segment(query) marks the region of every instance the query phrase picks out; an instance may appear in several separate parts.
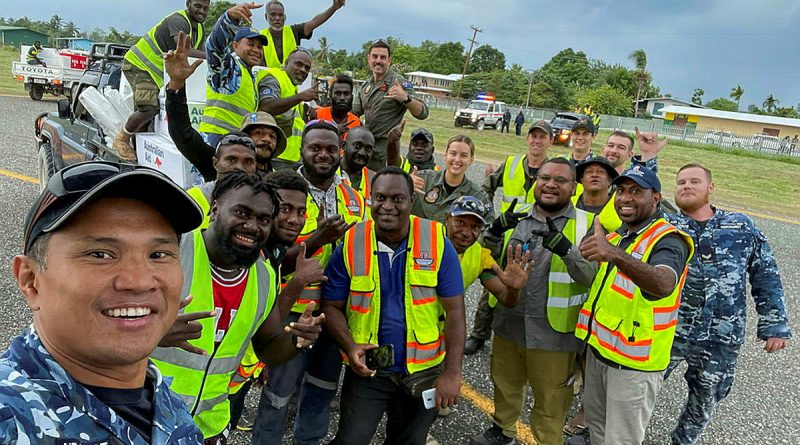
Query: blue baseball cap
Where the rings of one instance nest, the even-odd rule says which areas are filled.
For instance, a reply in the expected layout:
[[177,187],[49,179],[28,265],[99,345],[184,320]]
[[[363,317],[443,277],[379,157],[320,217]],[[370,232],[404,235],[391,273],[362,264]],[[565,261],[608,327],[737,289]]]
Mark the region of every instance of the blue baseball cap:
[[490,216],[492,212],[492,207],[484,203],[476,197],[470,196],[461,196],[450,206],[448,213],[453,216],[473,215],[477,217],[483,224],[487,224],[487,220]]
[[234,37],[234,41],[238,41],[244,38],[253,39],[257,39],[261,41],[264,46],[268,46],[268,38],[264,35],[260,34],[256,29],[248,27],[243,27],[238,29]]
[[626,179],[630,179],[642,187],[647,189],[651,189],[657,192],[661,193],[661,183],[656,174],[651,170],[640,165],[635,165],[613,180],[611,184],[616,185]]

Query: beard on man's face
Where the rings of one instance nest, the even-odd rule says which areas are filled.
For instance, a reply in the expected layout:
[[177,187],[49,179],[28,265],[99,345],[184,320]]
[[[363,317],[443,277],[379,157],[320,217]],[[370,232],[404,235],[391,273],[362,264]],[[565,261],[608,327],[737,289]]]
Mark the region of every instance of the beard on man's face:
[[264,244],[264,240],[260,240],[255,248],[246,248],[235,243],[233,233],[227,232],[220,226],[215,226],[215,232],[220,241],[219,247],[221,255],[229,261],[234,267],[243,268],[248,268],[254,264],[259,257],[262,248]]
[[333,101],[331,105],[333,113],[339,115],[344,114],[348,112],[352,109],[352,101],[348,102],[339,102]]

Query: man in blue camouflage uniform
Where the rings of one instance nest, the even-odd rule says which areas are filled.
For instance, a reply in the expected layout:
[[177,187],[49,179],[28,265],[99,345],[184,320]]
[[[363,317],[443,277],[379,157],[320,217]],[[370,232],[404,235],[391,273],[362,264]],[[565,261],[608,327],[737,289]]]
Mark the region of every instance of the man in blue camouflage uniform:
[[203,437],[181,399],[175,395],[148,356],[177,319],[182,278],[178,252],[178,237],[201,223],[203,214],[190,197],[161,173],[148,168],[104,162],[74,164],[53,176],[25,219],[24,254],[15,257],[11,266],[19,288],[33,314],[33,323],[0,358],[0,444],[190,445],[202,443]]
[[714,188],[710,171],[698,164],[687,164],[678,171],[675,201],[681,210],[680,214],[667,214],[666,219],[693,238],[696,246],[696,253],[689,264],[689,269],[682,295],[677,330],[670,364],[665,373],[665,379],[684,360],[689,366],[684,376],[689,388],[688,400],[672,435],[672,444],[693,444],[697,442],[717,406],[729,393],[734,379],[736,362],[741,345],[744,341],[746,314],[746,276],[748,276],[758,316],[757,337],[766,342],[764,349],[769,353],[783,349],[791,336],[784,300],[784,294],[777,265],[765,236],[747,215],[716,209],[709,204],[709,196]]

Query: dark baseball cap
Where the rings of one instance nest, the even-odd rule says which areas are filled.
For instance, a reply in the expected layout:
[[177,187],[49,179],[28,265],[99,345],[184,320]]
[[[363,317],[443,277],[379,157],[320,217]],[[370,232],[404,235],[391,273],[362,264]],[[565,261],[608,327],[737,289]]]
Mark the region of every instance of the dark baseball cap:
[[640,165],[636,165],[627,170],[621,175],[615,178],[612,182],[613,185],[617,185],[627,178],[635,182],[641,187],[654,190],[656,192],[661,192],[661,184],[656,174],[649,169]]
[[268,38],[264,35],[259,33],[256,29],[249,27],[243,27],[238,29],[234,37],[234,41],[238,41],[244,38],[252,39],[256,39],[261,41],[263,46],[268,46]]
[[484,203],[478,198],[471,196],[461,196],[450,206],[448,213],[453,216],[473,215],[480,219],[483,224],[487,224],[487,221],[490,217],[493,210],[491,206]]
[[164,174],[148,167],[102,161],[93,161],[72,165],[57,172],[49,179],[43,191],[31,208],[25,220],[24,243],[24,253],[27,254],[37,238],[43,234],[58,230],[74,215],[92,201],[108,197],[129,198],[142,201],[154,207],[168,220],[178,234],[189,232],[199,226],[204,218],[200,208],[188,194]]
[[544,120],[540,120],[533,123],[529,129],[527,133],[529,134],[533,132],[533,130],[538,129],[542,130],[546,133],[551,137],[553,137],[553,131],[552,127],[548,121]]
[[574,131],[580,128],[585,129],[589,131],[593,134],[597,134],[597,130],[592,119],[588,118],[581,118],[573,124],[571,131]]
[[418,128],[411,133],[410,140],[413,140],[418,137],[421,137],[425,139],[430,143],[434,143],[434,137],[430,131],[424,128]]
[[585,160],[577,164],[576,169],[577,177],[577,181],[580,181],[585,171],[588,166],[593,165],[600,165],[605,169],[609,176],[612,181],[619,176],[619,174],[608,159],[604,157],[600,156],[596,156]]

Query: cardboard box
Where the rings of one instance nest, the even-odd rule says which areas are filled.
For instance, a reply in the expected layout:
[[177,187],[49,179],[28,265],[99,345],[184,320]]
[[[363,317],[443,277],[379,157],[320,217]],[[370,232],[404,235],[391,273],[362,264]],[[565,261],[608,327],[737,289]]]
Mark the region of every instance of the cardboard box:
[[[157,134],[165,138],[170,139],[167,117],[165,107],[165,101],[163,98],[160,102],[160,111],[154,123],[154,129]],[[192,127],[196,130],[200,123],[205,103],[189,102],[187,104]]]
[[138,133],[136,137],[136,143],[138,163],[158,170],[165,174],[181,187],[186,189],[204,182],[201,174],[190,162],[183,157],[169,138],[165,138],[155,133]]

